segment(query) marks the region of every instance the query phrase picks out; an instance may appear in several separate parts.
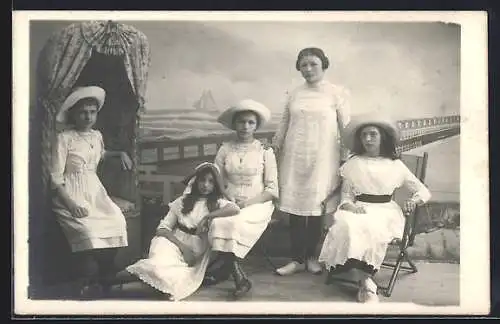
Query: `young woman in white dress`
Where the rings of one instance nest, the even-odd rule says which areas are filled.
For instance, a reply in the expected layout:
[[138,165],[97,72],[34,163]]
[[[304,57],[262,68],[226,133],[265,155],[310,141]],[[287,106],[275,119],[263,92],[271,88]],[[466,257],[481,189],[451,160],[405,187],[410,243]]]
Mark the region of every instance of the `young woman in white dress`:
[[182,196],[169,203],[169,210],[167,214],[160,222],[150,245],[148,257],[140,260],[119,272],[111,283],[115,284],[139,281],[143,283],[144,288],[153,288],[161,297],[172,300],[182,300],[194,293],[200,287],[209,261],[210,251],[208,243],[206,224],[217,217],[226,217],[236,215],[240,207],[224,198],[222,181],[218,167],[211,163],[206,162],[201,164],[195,169],[195,173],[186,179],[187,187]]
[[[402,237],[404,226],[404,213],[412,211],[415,207],[428,201],[431,195],[429,191],[398,157],[396,146],[399,139],[399,129],[391,119],[379,114],[367,114],[353,119],[346,129],[345,138],[353,154],[340,169],[340,175],[342,179],[341,202],[334,216],[333,224],[330,228],[321,249],[319,260],[331,271],[341,266],[345,270],[355,270],[359,279],[359,287],[357,296],[358,302],[378,302],[377,287],[372,277],[379,269],[384,259],[388,245],[393,239]],[[413,194],[404,204],[403,209],[391,198],[395,190],[403,185]]]
[[240,298],[250,290],[252,285],[242,268],[240,262],[246,256],[265,230],[270,220],[274,210],[274,201],[278,196],[277,168],[275,156],[273,150],[254,138],[255,131],[270,119],[271,113],[264,105],[249,99],[241,101],[221,114],[218,119],[220,123],[236,132],[236,136],[234,140],[223,143],[216,155],[215,162],[221,170],[227,196],[236,202],[241,210],[237,216],[213,218],[209,226],[209,240],[213,251],[217,252],[222,266],[205,278],[205,284],[214,284],[228,278],[231,272],[235,281],[235,289],[230,293],[230,298]]
[[92,129],[96,122],[98,111],[102,108],[105,98],[105,92],[102,88],[95,86],[88,86],[75,89],[66,99],[59,109],[56,117],[56,121],[65,125],[66,129],[58,134],[53,147],[51,170],[52,187],[54,191],[53,200],[53,209],[73,252],[78,256],[75,266],[81,279],[79,295],[83,298],[90,298],[103,292],[101,282],[107,276],[114,274],[114,260],[118,248],[128,246],[127,231],[125,218],[120,209],[110,198],[96,173],[96,169],[102,159],[113,156],[121,158],[123,169],[129,169],[133,163],[125,152],[106,151],[101,133],[97,130]]
[[[341,137],[342,130],[348,122],[350,113],[349,92],[344,88],[324,80],[325,71],[329,68],[329,60],[320,48],[305,48],[299,52],[295,66],[306,82],[289,93],[281,122],[272,142],[279,159],[279,174],[280,194],[279,209],[289,215],[292,260],[276,271],[281,275],[288,275],[305,270],[318,275],[322,270],[318,262],[316,253],[322,234],[323,221],[330,227],[330,222],[322,217],[324,213],[321,203],[334,188],[339,185],[338,169],[343,160],[347,157],[347,152],[342,144]],[[331,215],[336,207],[336,202],[332,199],[325,213]]]

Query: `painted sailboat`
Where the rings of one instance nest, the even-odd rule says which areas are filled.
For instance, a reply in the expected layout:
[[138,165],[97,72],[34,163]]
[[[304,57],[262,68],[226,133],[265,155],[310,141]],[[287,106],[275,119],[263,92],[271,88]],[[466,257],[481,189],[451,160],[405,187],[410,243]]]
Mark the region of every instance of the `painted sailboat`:
[[218,111],[218,108],[214,98],[211,91],[209,90],[204,90],[201,96],[193,105],[193,106],[196,110],[211,111]]

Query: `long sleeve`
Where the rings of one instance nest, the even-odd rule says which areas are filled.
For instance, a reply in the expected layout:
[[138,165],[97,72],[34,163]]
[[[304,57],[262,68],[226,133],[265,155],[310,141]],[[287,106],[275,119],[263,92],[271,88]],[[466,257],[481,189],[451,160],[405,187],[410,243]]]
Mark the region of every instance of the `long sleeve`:
[[290,118],[290,114],[289,105],[290,99],[291,98],[287,97],[287,101],[279,124],[276,132],[272,140],[272,143],[276,145],[279,149],[281,149],[283,145],[289,125]]
[[340,135],[340,146],[341,160],[344,161],[348,159],[349,153],[349,149],[345,144],[344,135],[344,130],[349,123],[351,118],[350,93],[347,89],[342,88],[342,89],[338,95],[337,100],[337,104],[336,108],[337,112],[337,119]]
[[400,168],[403,175],[403,184],[412,194],[411,199],[416,202],[425,203],[429,201],[431,197],[431,194],[427,187],[409,170],[403,162],[399,161]]
[[99,140],[100,150],[100,155],[99,159],[103,159],[105,156],[106,151],[105,148],[103,137],[101,132],[96,130],[98,139]]
[[342,130],[349,124],[351,118],[350,117],[351,113],[350,98],[350,92],[346,89],[342,88],[339,92],[337,96],[337,102],[336,107],[338,115],[339,123],[341,127],[341,131]]
[[354,203],[355,201],[355,196],[351,182],[347,179],[343,178],[345,179],[342,179],[341,188],[341,200],[339,206],[340,206],[346,203]]
[[64,184],[64,174],[67,156],[68,152],[67,141],[63,133],[59,133],[56,138],[56,140],[53,146],[52,155],[52,160],[50,173],[51,177],[51,184],[52,188]]
[[263,189],[271,194],[276,198],[279,198],[278,181],[277,164],[275,155],[272,149],[266,149],[264,152],[264,185],[265,189]]
[[224,185],[227,186],[228,177],[225,165],[225,162],[227,154],[227,146],[224,142],[218,150],[216,154],[214,162],[217,167],[219,168],[223,181]]
[[340,206],[346,203],[355,203],[355,196],[354,187],[350,178],[348,174],[353,171],[351,167],[353,162],[353,160],[349,161],[339,168],[339,173],[341,180],[341,187],[340,202],[339,206]]
[[173,201],[174,202],[169,203],[169,210],[167,214],[160,222],[157,228],[158,229],[166,229],[173,230],[177,224],[178,216],[182,209],[182,197],[180,197]]

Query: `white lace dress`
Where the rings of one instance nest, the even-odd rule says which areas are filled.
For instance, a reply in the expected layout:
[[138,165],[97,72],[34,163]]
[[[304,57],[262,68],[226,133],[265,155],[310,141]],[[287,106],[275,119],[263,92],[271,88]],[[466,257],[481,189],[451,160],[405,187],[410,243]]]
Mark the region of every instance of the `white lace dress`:
[[[175,237],[185,244],[191,247],[198,260],[195,265],[189,267],[185,261],[181,252],[177,245],[166,238],[159,236],[155,236],[152,240],[150,245],[148,258],[140,260],[126,268],[127,271],[135,275],[147,284],[162,292],[171,294],[174,300],[179,300],[184,299],[194,293],[201,285],[209,260],[210,253],[206,234],[198,236],[189,234],[175,226],[179,223],[190,229],[195,229],[203,217],[209,213],[206,203],[206,199],[202,198],[196,202],[192,211],[186,215],[182,214],[182,203],[183,195],[169,204],[170,209],[166,216],[161,220],[158,228],[161,228],[173,230]],[[219,199],[218,203],[220,209],[230,202],[224,199]]]
[[97,167],[104,153],[104,146],[101,133],[96,130],[85,132],[78,132],[74,130],[67,130],[58,134],[52,158],[51,177],[53,186],[62,184],[69,196],[79,205],[86,208],[90,214],[86,217],[77,218],[72,215],[58,196],[53,197],[53,209],[73,252],[91,249],[121,247],[128,245],[126,220],[119,207],[111,200],[96,173]]
[[[219,168],[227,188],[227,192],[237,201],[250,199],[266,191],[276,198],[278,197],[278,186],[276,160],[272,149],[265,149],[260,141],[255,140],[251,143],[243,144],[232,142],[223,143],[216,155],[215,163]],[[209,232],[209,238],[213,251],[231,252],[240,258],[244,258],[255,244],[266,228],[274,211],[274,205],[272,201],[251,205],[240,210],[239,214],[229,217],[217,218],[212,221]]]
[[375,269],[379,269],[385,257],[387,247],[392,239],[402,237],[404,226],[404,217],[400,206],[394,201],[383,203],[371,203],[355,201],[355,196],[360,194],[381,195],[392,195],[396,188],[404,186],[412,193],[412,198],[427,202],[431,196],[429,191],[404,164],[400,159],[393,160],[385,158],[374,158],[359,156],[354,156],[341,167],[340,174],[343,179],[341,205],[349,201],[365,208],[366,214],[357,214],[347,211],[338,209],[334,215],[334,221],[324,241],[319,257],[319,261],[324,263],[329,268],[344,265],[348,259],[355,259],[363,261]]
[[[341,160],[347,153],[342,146],[339,127],[345,127],[349,121],[349,93],[343,88],[324,81],[314,87],[305,84],[297,88],[289,94],[281,122],[273,141],[280,148],[279,165],[279,182],[280,196],[279,209],[284,212],[304,216],[322,216],[321,203],[326,197],[339,184],[338,169]],[[336,204],[328,206],[331,213],[335,210]]]

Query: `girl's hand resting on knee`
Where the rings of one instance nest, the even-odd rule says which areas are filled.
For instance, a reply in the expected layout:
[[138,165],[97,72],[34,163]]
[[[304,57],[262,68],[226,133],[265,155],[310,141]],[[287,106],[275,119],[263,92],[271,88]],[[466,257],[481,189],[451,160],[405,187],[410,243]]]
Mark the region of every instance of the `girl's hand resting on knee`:
[[249,206],[251,205],[247,202],[249,201],[243,200],[238,200],[240,201],[236,201],[236,203],[240,209],[242,209]]
[[339,207],[339,209],[349,211],[353,213],[359,214],[363,214],[367,212],[366,211],[363,206],[357,206],[351,203],[345,203]]
[[74,203],[69,206],[70,213],[74,216],[72,217],[81,218],[87,217],[89,213],[87,209],[87,208],[79,206],[78,204]]

